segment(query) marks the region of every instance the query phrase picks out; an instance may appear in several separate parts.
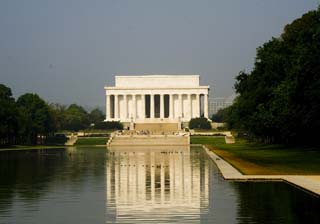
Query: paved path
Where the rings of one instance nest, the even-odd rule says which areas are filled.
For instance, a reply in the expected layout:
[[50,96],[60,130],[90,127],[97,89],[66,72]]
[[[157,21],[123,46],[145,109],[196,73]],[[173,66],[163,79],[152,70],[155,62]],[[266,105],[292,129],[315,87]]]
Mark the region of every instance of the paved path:
[[284,181],[297,187],[301,188],[314,194],[320,198],[320,176],[298,175],[244,175],[227,162],[206,147],[202,146],[206,151],[209,156],[216,164],[225,180],[244,181],[264,180],[269,181]]

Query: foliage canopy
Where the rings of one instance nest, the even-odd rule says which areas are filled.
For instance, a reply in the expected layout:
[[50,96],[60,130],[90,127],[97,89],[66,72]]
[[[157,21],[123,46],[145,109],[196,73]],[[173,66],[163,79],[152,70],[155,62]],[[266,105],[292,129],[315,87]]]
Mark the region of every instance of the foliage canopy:
[[15,101],[10,88],[0,83],[0,146],[18,144],[40,144],[44,143],[49,144],[56,142],[57,138],[62,145],[66,140],[64,135],[61,139],[54,133],[61,130],[74,131],[85,130],[90,128],[99,129],[123,129],[121,122],[104,122],[105,115],[100,109],[96,108],[89,113],[82,107],[76,104],[72,104],[68,107],[60,104],[48,104],[36,94],[28,93],[22,95]]
[[235,89],[238,94],[234,104],[228,110],[227,121],[230,127],[239,131],[253,138],[269,142],[277,142],[295,144],[317,144],[317,133],[320,128],[320,13],[320,9],[309,12],[285,27],[283,33],[280,38],[273,38],[262,46],[258,48],[255,62],[253,70],[249,73],[242,71],[236,78]]

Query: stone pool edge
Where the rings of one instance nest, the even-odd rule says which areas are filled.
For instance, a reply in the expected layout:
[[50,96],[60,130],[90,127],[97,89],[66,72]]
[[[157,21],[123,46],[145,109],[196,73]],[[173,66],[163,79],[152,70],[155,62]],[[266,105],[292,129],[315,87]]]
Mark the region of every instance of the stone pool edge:
[[222,175],[225,180],[238,181],[282,181],[308,192],[316,196],[316,197],[320,197],[320,176],[316,175],[312,175],[308,176],[304,175],[244,175],[235,168],[233,166],[203,145],[201,146],[212,160],[216,164]]

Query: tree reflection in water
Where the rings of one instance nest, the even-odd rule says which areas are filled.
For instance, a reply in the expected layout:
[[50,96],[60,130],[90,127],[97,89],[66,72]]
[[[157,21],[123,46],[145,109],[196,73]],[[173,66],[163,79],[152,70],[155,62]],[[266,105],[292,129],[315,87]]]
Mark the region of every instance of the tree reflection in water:
[[105,148],[96,149],[80,148],[63,148],[59,149],[40,149],[30,150],[8,151],[0,152],[0,223],[76,223],[87,223],[91,221],[104,221],[104,201],[103,193],[105,190],[104,184],[105,174],[104,168],[106,159]]

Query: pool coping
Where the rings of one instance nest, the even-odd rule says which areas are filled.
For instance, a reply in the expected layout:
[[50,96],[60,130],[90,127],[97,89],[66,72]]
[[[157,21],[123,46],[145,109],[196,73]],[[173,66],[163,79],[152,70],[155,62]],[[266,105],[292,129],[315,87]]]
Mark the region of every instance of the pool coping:
[[320,197],[320,175],[245,175],[241,173],[229,163],[203,145],[201,145],[208,155],[217,166],[225,180],[236,181],[280,181],[285,182],[307,192],[312,194],[317,197]]

